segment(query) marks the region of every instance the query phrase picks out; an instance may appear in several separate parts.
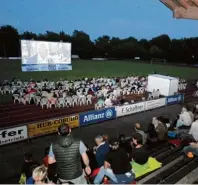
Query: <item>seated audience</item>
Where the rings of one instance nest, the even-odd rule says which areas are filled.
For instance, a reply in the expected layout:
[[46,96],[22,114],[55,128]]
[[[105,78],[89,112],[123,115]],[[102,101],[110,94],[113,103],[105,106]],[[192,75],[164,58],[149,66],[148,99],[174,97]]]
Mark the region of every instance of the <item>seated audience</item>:
[[109,138],[108,134],[103,134],[103,140],[108,143]]
[[142,135],[143,144],[147,143],[146,142],[147,137],[146,133],[142,130],[141,129],[141,125],[138,123],[136,123],[135,126],[135,131],[140,134]]
[[108,96],[105,101],[105,107],[108,107],[106,108],[111,107],[113,106],[112,101],[109,96]]
[[119,146],[124,149],[127,153],[129,157],[129,160],[131,155],[132,149],[132,148],[131,144],[129,140],[126,140],[125,135],[124,134],[120,134],[119,137],[119,141],[120,145]]
[[184,147],[183,151],[187,156],[189,152],[191,152],[195,155],[198,156],[198,142],[194,142],[190,143],[190,145],[185,147]]
[[155,127],[153,123],[151,123],[148,125],[147,136],[147,141],[148,145],[150,143],[156,143],[158,140],[158,135],[155,129]]
[[115,139],[110,142],[110,146],[111,150],[107,155],[105,159],[104,166],[105,167],[101,168],[95,180],[94,181],[95,184],[97,184],[101,183],[102,180],[105,175],[109,177],[110,179],[109,183],[112,184],[129,184],[133,181],[135,177],[132,171],[132,168],[129,161],[127,154],[124,149],[119,147],[119,141]]
[[107,143],[104,141],[102,136],[99,135],[95,137],[95,142],[97,146],[96,149],[95,153],[96,157],[96,159],[98,167],[99,168],[104,165],[104,162],[106,154],[109,152],[109,147],[108,143]]
[[[35,184],[35,182],[32,176],[30,177],[26,180],[26,184]],[[32,166],[31,167],[31,171],[33,174],[34,169],[38,167],[38,165],[34,165]]]
[[24,164],[22,165],[22,169],[21,174],[24,174],[26,180],[28,180],[31,176],[32,178],[32,170],[33,166],[36,166],[34,165],[38,166],[39,164],[39,163],[34,161],[33,159],[33,155],[30,153],[26,153],[24,156]]
[[143,142],[141,134],[137,133],[136,133],[132,135],[132,143],[134,146],[133,150],[132,151],[132,160],[141,165],[145,165],[143,164],[147,163],[149,156],[143,145]]
[[183,108],[182,112],[179,116],[179,120],[178,118],[176,127],[180,129],[189,129],[193,121],[190,114],[187,110],[186,108]]
[[43,165],[39,166],[33,170],[32,176],[34,180],[34,184],[48,184],[47,172],[47,168]]
[[191,112],[191,108],[190,110],[189,106],[186,107],[188,113],[190,114],[192,122],[194,121],[194,115],[192,110]]
[[184,132],[180,132],[178,135],[178,137],[182,140],[188,140],[190,142],[194,141],[198,141],[198,114],[195,114],[195,120],[192,124],[190,128],[190,131],[188,133]]
[[159,141],[163,141],[167,140],[168,134],[168,128],[167,130],[166,124],[165,124],[160,121],[155,117],[154,117],[152,122],[155,128],[157,135]]

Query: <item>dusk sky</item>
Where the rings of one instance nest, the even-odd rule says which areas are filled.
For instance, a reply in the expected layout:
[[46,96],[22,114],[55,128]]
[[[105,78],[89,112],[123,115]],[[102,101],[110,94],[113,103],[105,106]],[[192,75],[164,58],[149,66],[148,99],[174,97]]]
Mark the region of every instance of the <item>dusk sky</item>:
[[145,38],[150,39],[161,34],[168,34],[171,38],[192,37],[198,36],[198,21],[188,20],[181,20],[173,19],[172,13],[170,10],[157,0],[1,0],[0,13],[0,26],[7,24],[9,24],[15,27],[21,32],[26,31],[30,31],[38,33],[44,33],[46,30],[58,32],[62,30],[70,34],[76,29],[87,32],[91,37],[91,39],[96,39],[97,37],[102,35],[117,36],[121,38],[132,36],[138,39]]

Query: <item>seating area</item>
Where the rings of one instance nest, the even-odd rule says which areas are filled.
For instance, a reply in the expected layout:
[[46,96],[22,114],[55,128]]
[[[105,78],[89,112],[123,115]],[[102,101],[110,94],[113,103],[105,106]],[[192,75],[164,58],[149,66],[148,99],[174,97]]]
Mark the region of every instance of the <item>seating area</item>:
[[[146,89],[147,79],[142,77],[135,77],[129,77],[125,78],[113,78],[108,81],[108,78],[99,79],[93,84],[93,79],[86,79],[74,81],[67,81],[61,80],[58,82],[50,82],[46,80],[39,82],[35,82],[32,80],[29,82],[23,82],[19,80],[8,81],[4,81],[1,88],[2,95],[8,93],[13,95],[16,110],[18,106],[23,106],[27,108],[31,106],[39,105],[45,111],[59,110],[60,107],[67,108],[85,107],[87,106],[90,108],[95,102],[95,109],[113,106],[119,104],[128,104],[137,101],[155,99],[159,98],[160,94],[159,90],[155,90],[151,93],[146,94]],[[197,161],[197,153],[191,150],[192,156],[191,158],[188,151],[183,156],[182,152],[183,148],[189,145],[189,141],[185,142],[178,136],[184,129],[180,130],[179,126],[185,125],[185,119],[181,116],[186,111],[190,111],[186,109],[181,111],[181,115],[176,120],[163,119],[162,117],[154,118],[147,130],[141,130],[141,123],[136,124],[135,130],[141,135],[142,139],[138,145],[141,145],[148,157],[147,162],[143,166],[134,161],[135,156],[134,152],[137,144],[134,143],[135,138],[134,133],[129,138],[122,135],[118,138],[119,147],[123,148],[129,158],[131,168],[133,169],[135,177],[131,183],[138,183],[145,184],[149,183],[154,184],[166,182],[167,183],[175,183],[182,179],[182,177],[188,174],[195,169],[198,168]],[[94,169],[98,169],[97,162],[97,158],[96,153],[101,143],[97,146],[91,147],[86,146],[87,154],[89,158],[92,174],[87,176],[86,179],[89,183],[93,183],[97,175]],[[105,134],[100,142],[104,143],[108,143],[109,151],[111,151],[111,138],[108,139]],[[102,182],[99,183],[110,184],[111,176],[109,178],[108,173],[104,175]],[[41,170],[46,170],[46,174],[49,173],[50,165],[45,163],[46,167],[38,166]],[[63,104],[55,103],[51,103],[52,98],[56,99],[57,103],[60,98],[64,99]],[[52,178],[46,175],[45,177],[49,183],[54,182]],[[197,120],[197,109],[191,112],[194,113],[195,121]],[[99,100],[104,102],[102,107],[97,107]],[[180,81],[180,84],[187,86],[185,81]],[[42,99],[46,99],[47,104],[42,104]],[[185,133],[189,132],[189,128],[185,129]],[[28,99],[23,98],[28,95],[30,95]],[[89,102],[88,95],[90,95],[91,102]],[[70,98],[71,105],[67,100],[69,98]],[[75,103],[74,97],[78,100]],[[109,105],[108,103],[109,98],[111,103]],[[48,159],[49,150],[46,156]],[[85,97],[83,102],[81,97]],[[171,136],[170,132],[175,132]],[[194,120],[193,117],[190,126]],[[188,169],[186,172],[183,168]],[[15,96],[19,96],[18,100]],[[125,101],[122,103],[123,97]],[[54,107],[58,109],[50,109]],[[64,112],[65,109],[60,109]],[[164,132],[163,136],[160,134]],[[93,161],[96,161],[95,165]],[[49,109],[44,109],[45,107]]]
[[[88,183],[101,184],[116,184],[113,177],[117,178],[119,184],[124,181],[128,183],[122,183],[125,184],[178,184],[176,183],[185,184],[192,184],[198,180],[197,176],[193,174],[196,169],[198,172],[198,149],[196,132],[193,132],[198,122],[198,109],[194,111],[194,115],[188,107],[183,107],[180,116],[175,120],[170,120],[169,118],[161,116],[153,119],[146,130],[142,130],[142,126],[141,123],[136,123],[135,128],[136,132],[131,134],[131,136],[127,137],[121,133],[117,138],[110,138],[107,134],[99,135],[94,138],[94,146],[85,146],[87,156],[89,160],[90,171],[86,169],[86,163],[85,165],[82,159],[82,165],[87,174],[85,177]],[[44,177],[48,179],[48,183],[56,183],[57,178],[53,178],[56,172],[52,173],[52,163],[48,163],[52,152],[52,145],[47,147],[47,151],[43,160],[43,164],[45,167],[37,165],[37,168],[43,168],[49,174],[50,169],[50,175]],[[124,171],[129,173],[127,178],[123,176],[121,177],[113,173],[118,169],[119,163],[113,161],[119,159],[120,163],[126,163],[125,157],[129,162],[130,168],[127,169],[130,171]],[[184,119],[183,125],[179,124],[181,121],[181,117],[187,114],[191,115],[191,112],[193,116],[189,126],[184,128],[187,119]],[[189,132],[190,140],[189,137],[181,137],[181,135]],[[75,184],[76,180],[66,181],[66,182]],[[171,136],[167,133],[174,132],[177,134]],[[128,170],[123,167],[119,166],[121,170]],[[120,153],[126,154],[120,158]],[[33,169],[33,180],[35,177],[35,173]],[[102,171],[104,165],[106,170]],[[107,164],[111,164],[111,168],[107,165]],[[130,172],[132,175],[130,178]]]
[[[95,109],[100,109],[106,107],[110,107],[118,104],[121,99],[123,100],[126,99],[126,103],[133,103],[136,101],[156,99],[159,98],[160,94],[159,90],[154,89],[152,93],[146,93],[147,85],[147,78],[138,76],[127,76],[129,77],[115,78],[107,78],[103,77],[99,78],[84,78],[80,80],[69,81],[61,79],[57,82],[53,81],[43,80],[37,82],[33,80],[23,82],[19,79],[14,79],[10,81],[5,80],[2,84],[0,88],[0,94],[12,94],[14,103],[30,104],[32,103],[43,108],[63,108],[79,106],[83,106],[95,104]],[[179,90],[185,90],[187,85],[186,81],[184,79],[180,79]]]
[[91,104],[100,97],[106,99],[107,97],[111,99],[113,103],[116,102],[118,97],[122,96],[137,95],[143,95],[145,91],[146,83],[146,78],[142,77],[134,77],[130,77],[122,78],[90,78],[92,79],[85,78],[81,80],[70,81],[64,80],[60,80],[57,82],[52,81],[44,80],[37,82],[32,80],[28,82],[23,82],[20,80],[16,79],[12,81],[4,81],[1,90],[1,94],[5,94],[7,93],[12,94],[14,99],[14,103],[18,102],[25,104],[30,104],[32,100],[36,105],[40,105],[43,109],[45,107],[49,108],[56,107],[54,108],[66,107],[70,107],[86,105]]

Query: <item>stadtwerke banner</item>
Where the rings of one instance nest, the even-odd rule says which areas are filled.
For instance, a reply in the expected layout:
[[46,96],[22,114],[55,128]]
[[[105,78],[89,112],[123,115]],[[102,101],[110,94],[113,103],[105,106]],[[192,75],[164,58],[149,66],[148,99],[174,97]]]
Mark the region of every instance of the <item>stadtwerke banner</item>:
[[28,125],[28,133],[30,138],[49,134],[57,132],[58,127],[62,124],[66,123],[71,127],[69,128],[74,128],[79,127],[79,115],[77,114],[69,116],[60,118],[59,118],[48,120],[36,123],[35,123]]
[[90,111],[91,112],[81,113],[80,116],[80,126],[84,126],[89,124],[98,123],[96,122],[101,122],[112,119],[116,118],[116,114],[115,107],[111,108],[108,108],[100,110]]

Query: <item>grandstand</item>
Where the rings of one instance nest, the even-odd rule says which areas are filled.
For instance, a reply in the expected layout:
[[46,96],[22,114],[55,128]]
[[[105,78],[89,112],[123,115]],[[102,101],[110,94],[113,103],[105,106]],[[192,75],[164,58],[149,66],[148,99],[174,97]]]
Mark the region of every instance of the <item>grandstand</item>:
[[[42,148],[49,144],[54,140],[56,136],[48,136],[48,134],[55,133],[57,126],[63,123],[70,123],[71,126],[75,128],[74,133],[90,146],[92,145],[91,138],[100,133],[107,133],[111,136],[115,136],[121,133],[121,132],[129,136],[134,132],[134,124],[130,124],[138,120],[143,124],[144,122],[144,130],[146,131],[149,120],[154,116],[168,115],[169,118],[173,120],[180,110],[180,106],[171,104],[182,103],[183,99],[178,95],[141,102],[141,95],[139,101],[132,104],[103,109],[98,112],[93,110],[94,108],[93,104],[80,107],[68,108],[61,109],[57,108],[47,109],[42,110],[34,105],[11,104],[7,105],[1,105],[2,119],[1,123],[2,129],[0,130],[3,137],[5,137],[7,133],[20,131],[20,129],[28,130],[28,134],[19,138],[15,137],[12,141],[7,138],[1,140],[1,154],[2,168],[8,169],[4,170],[6,174],[0,178],[1,182],[11,183],[17,183],[18,178],[16,179],[20,170],[21,156],[24,152],[30,149],[35,153],[34,151],[38,151],[35,155],[38,160],[42,157]],[[141,184],[150,183],[154,184],[163,183],[193,183],[196,179],[193,175],[197,169],[198,165],[196,157],[191,159],[181,155],[182,146],[176,147],[167,143],[156,145],[157,146],[148,145],[147,147],[149,154],[163,164],[161,168],[136,179]],[[192,96],[193,91],[197,89],[192,84],[188,82],[187,88],[181,89],[186,82],[182,78],[180,86],[181,93],[185,94],[186,103],[192,102],[194,105],[194,100]],[[12,161],[10,157],[14,154],[8,154],[17,146],[16,156],[19,160]],[[26,140],[32,144],[28,145],[23,141],[17,144],[7,145],[17,140]],[[104,112],[107,117],[104,118],[93,116]],[[142,111],[148,110],[159,107],[159,109],[143,113],[139,113]],[[94,123],[101,123],[90,127],[82,127]],[[82,117],[87,116],[87,122],[82,122]],[[15,166],[15,167],[8,175],[6,171]],[[165,108],[160,108],[168,104],[172,105]],[[134,96],[129,98],[129,100],[134,99]],[[111,121],[108,120],[115,119],[116,116],[118,119]],[[46,137],[36,138],[39,136],[44,136]],[[7,115],[4,120],[3,115]],[[15,127],[9,127],[8,124],[13,126]],[[6,91],[5,87],[2,91]],[[129,117],[121,117],[128,115]],[[104,121],[108,121],[106,123],[102,123]],[[22,124],[23,122],[27,127]],[[35,119],[39,117],[41,119]],[[8,161],[5,163],[2,161]],[[188,178],[192,176],[194,178]],[[7,179],[12,179],[11,181]]]
[[163,4],[167,6],[173,13],[173,17],[179,19],[191,19],[198,20],[198,1],[196,0],[160,0]]

